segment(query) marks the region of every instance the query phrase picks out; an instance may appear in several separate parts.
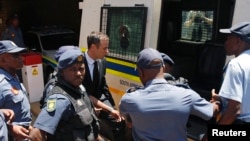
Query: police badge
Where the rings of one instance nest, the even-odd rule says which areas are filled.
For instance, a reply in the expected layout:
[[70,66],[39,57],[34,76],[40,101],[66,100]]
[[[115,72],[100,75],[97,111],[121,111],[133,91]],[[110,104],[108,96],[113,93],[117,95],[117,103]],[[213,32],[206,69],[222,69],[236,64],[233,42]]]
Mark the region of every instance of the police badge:
[[47,102],[47,111],[49,112],[53,112],[56,108],[56,99],[49,99]]
[[77,61],[80,62],[82,62],[83,58],[84,57],[80,55],[80,56],[77,57]]

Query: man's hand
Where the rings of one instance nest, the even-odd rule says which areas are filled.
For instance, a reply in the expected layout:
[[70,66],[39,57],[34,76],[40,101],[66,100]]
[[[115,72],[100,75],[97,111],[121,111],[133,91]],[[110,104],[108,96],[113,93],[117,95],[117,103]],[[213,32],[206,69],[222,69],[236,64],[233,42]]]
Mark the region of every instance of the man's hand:
[[205,134],[201,139],[200,141],[208,141],[207,134]]
[[211,100],[210,101],[211,103],[216,101],[220,101],[220,97],[216,92],[215,94],[215,89],[212,89],[211,94]]
[[5,117],[6,120],[7,118],[7,123],[11,123],[12,122],[14,118],[14,114],[13,110],[7,109],[0,109],[0,110],[3,114]]
[[117,122],[121,122],[122,120],[122,118],[119,112],[120,111],[114,110],[116,109],[112,109],[110,112],[111,115],[115,118]]
[[94,107],[95,112],[98,117],[100,113],[102,109],[103,108],[100,108]]
[[29,135],[30,137],[30,141],[47,141],[47,133],[42,130],[41,130],[37,128],[32,128],[32,130],[31,130]]
[[30,126],[29,129],[24,128],[23,126],[15,125],[8,125],[9,129],[11,133],[14,137],[16,140],[20,140],[29,139],[29,132]]

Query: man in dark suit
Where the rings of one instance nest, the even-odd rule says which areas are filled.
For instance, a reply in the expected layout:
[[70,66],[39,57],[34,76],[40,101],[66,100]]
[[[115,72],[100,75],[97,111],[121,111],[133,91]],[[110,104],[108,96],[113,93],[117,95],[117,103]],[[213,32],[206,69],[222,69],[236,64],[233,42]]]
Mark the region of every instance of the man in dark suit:
[[109,139],[113,141],[121,141],[124,139],[125,131],[125,123],[122,119],[119,113],[115,107],[115,103],[107,85],[105,76],[106,72],[106,62],[105,57],[108,53],[109,42],[109,38],[106,34],[99,32],[91,32],[87,39],[88,49],[85,53],[85,57],[84,62],[86,67],[86,71],[85,78],[82,84],[85,86],[86,90],[89,95],[91,100],[97,108],[101,108],[102,109],[99,114],[99,118],[101,122],[101,128],[100,133]]

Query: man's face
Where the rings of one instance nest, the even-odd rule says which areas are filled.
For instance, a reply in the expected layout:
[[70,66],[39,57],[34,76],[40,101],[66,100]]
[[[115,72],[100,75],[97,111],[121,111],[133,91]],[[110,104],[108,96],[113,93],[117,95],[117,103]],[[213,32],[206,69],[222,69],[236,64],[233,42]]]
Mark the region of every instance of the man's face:
[[62,78],[70,84],[75,87],[76,87],[80,86],[84,78],[85,72],[85,65],[82,63],[75,63],[70,66],[62,70]]
[[19,25],[19,19],[15,18],[12,20],[12,24],[14,27],[18,27]]
[[165,67],[164,68],[164,73],[170,73],[172,70],[172,66],[168,63],[164,63]]
[[108,50],[109,44],[109,40],[103,40],[105,39],[101,40],[99,46],[96,46],[95,44],[94,50],[96,58],[97,59],[103,59],[109,52],[109,48]]
[[23,58],[22,58],[20,53],[6,53],[5,55],[5,59],[7,67],[10,69],[14,70],[18,70],[22,68],[23,66]]
[[237,53],[238,51],[239,43],[241,40],[238,36],[231,34],[230,33],[227,37],[227,38],[224,45],[226,52],[227,55],[233,55]]

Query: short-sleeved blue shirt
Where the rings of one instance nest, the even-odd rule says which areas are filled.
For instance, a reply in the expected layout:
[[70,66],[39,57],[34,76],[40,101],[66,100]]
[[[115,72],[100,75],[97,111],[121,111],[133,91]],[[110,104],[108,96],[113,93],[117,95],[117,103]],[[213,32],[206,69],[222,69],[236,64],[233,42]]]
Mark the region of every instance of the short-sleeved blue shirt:
[[231,99],[237,101],[241,103],[241,112],[238,118],[250,118],[250,101],[249,103],[250,95],[250,62],[249,64],[250,56],[250,50],[246,50],[237,57],[231,60],[228,65],[227,67],[225,76],[219,94],[222,98],[223,104],[225,109],[227,105],[227,99]]
[[8,141],[8,137],[7,126],[6,125],[4,116],[2,112],[0,112],[0,141]]
[[38,116],[33,126],[42,130],[52,135],[54,134],[60,121],[63,120],[67,121],[71,116],[75,113],[71,103],[67,97],[61,94],[54,94],[50,96],[49,95],[48,100],[54,99],[55,101],[56,99],[56,106],[54,111],[49,112],[47,109],[47,103],[45,103],[45,104]]
[[8,26],[4,32],[2,34],[2,39],[5,40],[10,40],[14,42],[17,46],[21,47],[25,47],[24,43],[23,36],[22,32],[20,28],[15,28],[12,26]]
[[135,141],[186,141],[187,137],[186,125],[188,120],[189,115],[192,114],[202,118],[206,120],[210,119],[213,115],[213,105],[209,102],[199,96],[197,93],[190,89],[186,89],[179,87],[173,86],[167,83],[165,79],[154,79],[146,84],[144,88],[142,88],[130,93],[126,93],[122,98],[120,102],[120,111],[122,115],[129,115],[132,121],[133,137]]
[[27,92],[22,83],[20,83],[18,79],[14,77],[4,70],[2,69],[0,69],[0,108],[8,109],[12,109],[13,110],[15,114],[15,118],[14,119],[13,124],[29,126],[32,120],[30,109],[30,104],[28,98]]

